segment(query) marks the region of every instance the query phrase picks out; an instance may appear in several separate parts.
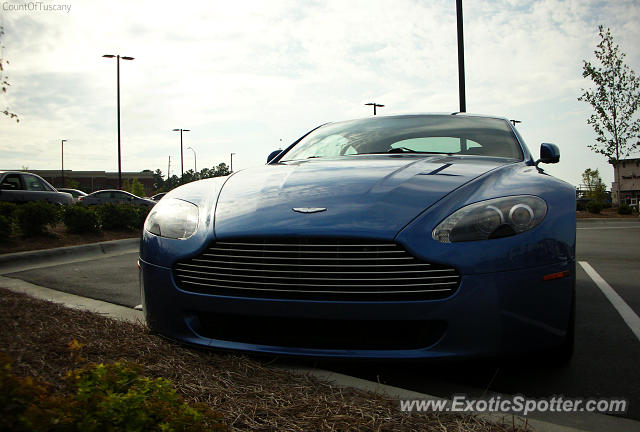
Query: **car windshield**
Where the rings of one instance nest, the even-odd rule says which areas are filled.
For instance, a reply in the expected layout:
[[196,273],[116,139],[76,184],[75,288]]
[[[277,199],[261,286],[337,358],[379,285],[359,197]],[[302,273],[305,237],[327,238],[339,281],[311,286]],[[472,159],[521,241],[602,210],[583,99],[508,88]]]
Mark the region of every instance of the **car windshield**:
[[382,117],[348,121],[330,124],[320,127],[305,137],[293,148],[284,155],[280,162],[313,158],[353,156],[365,154],[400,153],[431,154],[474,155],[508,158],[522,160],[524,155],[511,128],[506,120],[492,118],[445,115],[414,115],[410,116]]

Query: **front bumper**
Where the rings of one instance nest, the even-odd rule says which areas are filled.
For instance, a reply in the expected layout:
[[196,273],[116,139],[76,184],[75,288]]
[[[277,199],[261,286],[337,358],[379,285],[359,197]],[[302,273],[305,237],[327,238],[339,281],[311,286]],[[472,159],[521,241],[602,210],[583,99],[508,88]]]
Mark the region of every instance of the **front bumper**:
[[[206,347],[272,354],[334,358],[387,359],[416,359],[493,356],[537,351],[561,345],[565,338],[570,318],[575,285],[575,261],[520,270],[462,276],[460,287],[454,295],[443,300],[382,302],[282,300],[215,296],[183,291],[176,286],[171,269],[146,262],[140,258],[140,279],[144,310],[149,327],[160,334],[185,343]],[[543,281],[543,275],[568,271],[570,276]],[[393,344],[378,343],[384,338],[394,339],[393,332],[398,333]],[[353,338],[353,347],[345,342],[344,335]],[[261,343],[257,335],[263,335],[268,343]],[[316,347],[313,341],[324,334]],[[337,335],[333,345],[331,334]]]

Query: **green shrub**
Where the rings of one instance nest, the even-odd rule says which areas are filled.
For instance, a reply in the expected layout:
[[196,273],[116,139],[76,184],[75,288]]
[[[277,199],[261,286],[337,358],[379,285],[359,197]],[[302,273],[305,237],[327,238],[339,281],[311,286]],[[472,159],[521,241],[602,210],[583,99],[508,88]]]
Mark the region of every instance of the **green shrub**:
[[87,366],[67,374],[67,393],[55,395],[51,386],[28,377],[20,378],[12,375],[10,363],[6,357],[0,360],[0,430],[23,431],[143,431],[151,430],[168,431],[216,431],[227,430],[219,421],[221,416],[202,404],[190,406],[177,394],[170,381],[162,378],[151,379],[139,376],[140,366],[130,363],[120,362]]
[[598,201],[591,201],[587,203],[586,207],[588,212],[596,214],[599,214],[604,207],[603,203]]
[[12,231],[13,220],[5,216],[0,215],[0,243],[4,243],[8,242],[13,230]]
[[15,213],[17,206],[15,203],[5,202],[0,202],[0,243],[8,242],[14,230],[15,222]]
[[14,216],[17,206],[15,203],[7,202],[0,202],[0,216],[3,216],[10,219],[14,218]]
[[152,208],[153,207],[141,206],[140,206],[136,208],[137,215],[136,224],[136,225],[134,229],[142,230],[144,226],[144,223],[148,215]]
[[66,207],[63,213],[63,220],[68,232],[75,233],[98,233],[101,229],[100,222],[98,216],[94,210],[82,206],[78,204]]
[[42,201],[32,201],[18,206],[14,213],[14,217],[24,236],[31,236],[44,234],[45,225],[53,225],[60,220],[60,215],[59,206]]
[[579,211],[585,211],[586,209],[586,204],[582,201],[577,201],[576,204],[576,210]]
[[126,204],[117,204],[107,203],[97,208],[97,213],[104,230],[127,230],[136,229],[138,226],[138,214],[136,209],[134,206]]
[[632,214],[632,207],[625,203],[624,203],[620,205],[617,210],[617,213],[621,215],[628,215]]

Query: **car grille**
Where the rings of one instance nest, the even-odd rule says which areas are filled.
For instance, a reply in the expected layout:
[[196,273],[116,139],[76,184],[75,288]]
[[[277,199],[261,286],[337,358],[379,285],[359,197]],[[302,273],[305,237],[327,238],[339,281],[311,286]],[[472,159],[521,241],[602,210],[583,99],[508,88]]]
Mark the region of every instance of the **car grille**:
[[365,240],[293,239],[250,240],[222,241],[213,243],[197,257],[177,262],[174,267],[175,280],[180,288],[187,291],[219,295],[264,298],[308,299],[315,300],[351,300],[376,301],[418,299],[438,299],[450,296],[458,287],[461,278],[454,268],[424,262],[415,258],[396,243]]

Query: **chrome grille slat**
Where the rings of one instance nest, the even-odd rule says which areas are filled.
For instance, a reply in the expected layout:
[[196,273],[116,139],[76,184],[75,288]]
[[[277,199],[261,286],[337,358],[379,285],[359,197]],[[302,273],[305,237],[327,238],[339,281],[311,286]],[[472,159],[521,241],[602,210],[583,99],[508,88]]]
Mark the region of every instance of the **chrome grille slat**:
[[[344,265],[331,263],[330,265],[324,264],[325,265],[317,264],[300,264],[287,262],[286,265],[289,266],[314,267],[356,267],[371,268],[371,264],[358,265],[352,264]],[[207,263],[238,264],[253,264],[240,261],[223,261],[194,258],[191,261]],[[430,264],[422,263],[418,264],[412,263],[408,264],[405,263],[401,264],[376,264],[376,267],[403,267],[430,266]],[[273,263],[268,263],[258,262],[253,265],[272,266],[280,266],[283,264]]]
[[[226,267],[209,266],[181,263],[176,266],[176,267],[183,271],[191,271],[184,268],[185,267],[189,267],[214,270],[227,270],[251,272],[272,272],[279,273],[283,272],[279,270],[257,269]],[[456,272],[454,269],[438,269],[436,270],[412,270],[390,271],[379,272],[385,274],[428,273]],[[369,272],[350,272],[346,271],[330,272],[323,271],[323,274],[331,273],[342,274],[368,274],[377,275],[377,273]],[[316,271],[293,270],[296,273],[315,274],[319,273]]]
[[[222,257],[239,258],[262,259],[268,259],[273,260],[286,259],[286,257],[274,256],[252,256],[234,255],[230,255],[214,254],[204,253],[203,256],[211,256]],[[363,260],[363,258],[355,258],[333,257],[322,257],[321,259],[325,260],[348,261]],[[413,257],[406,257],[376,257],[375,260],[383,260],[387,261],[392,260],[413,260]],[[302,260],[318,260],[318,257],[299,257],[295,259]]]
[[266,239],[214,242],[198,256],[177,262],[173,269],[175,280],[179,287],[185,290],[227,296],[321,300],[346,300],[377,301],[445,298],[455,292],[460,282],[460,276],[454,268],[420,261],[396,243],[351,240],[347,239]]
[[[378,281],[393,280],[397,281],[412,280],[420,280],[425,279],[417,277],[409,278],[371,278],[367,279],[345,278],[319,278],[317,277],[312,280],[327,281],[333,281],[338,282],[342,281],[349,282],[355,282],[364,281],[372,283],[376,283]],[[291,280],[298,281],[301,279],[297,277],[283,276],[266,276],[244,275],[243,278],[268,279]],[[214,281],[218,279],[214,278],[207,278],[181,274],[185,270],[179,270],[178,274],[186,278],[192,278],[205,279]],[[450,278],[458,279],[455,276],[431,276],[429,280],[438,279],[452,279]],[[430,285],[423,283],[421,284],[417,284],[414,286],[419,286]],[[221,274],[216,274],[220,276],[231,276],[233,275]],[[393,285],[396,286],[406,286],[409,284],[403,284],[401,285]],[[263,282],[256,282],[258,281],[249,283],[253,283],[263,284]],[[270,282],[264,284],[272,284]],[[321,285],[325,287],[329,285]],[[317,286],[312,284],[311,286]]]
[[[419,293],[442,292],[448,292],[452,290],[449,288],[444,288],[442,289],[416,290],[410,290],[404,291],[400,290],[384,291],[371,291],[367,292],[361,291],[323,291],[323,293],[342,294],[387,294],[410,293]],[[317,291],[311,290],[291,290],[259,288],[240,287],[232,286],[218,286],[221,288],[237,289],[242,290],[272,291],[294,293],[298,292],[311,293],[317,293]],[[210,286],[207,284],[203,284],[196,282],[184,282],[186,283],[206,286]]]
[[[216,242],[215,245],[223,245],[235,247],[238,246],[254,246],[258,245],[262,247],[298,247],[299,245],[291,243],[254,243],[232,242]],[[340,245],[340,247],[357,247],[361,248],[368,247],[380,247],[397,248],[397,245],[388,243],[388,244],[381,243],[377,244],[349,244],[345,243]],[[324,244],[318,243],[311,244],[305,242],[304,247],[335,247],[336,245],[334,242],[333,244],[329,243]]]
[[[368,285],[363,285],[363,287],[378,287],[382,288],[401,287],[408,287],[415,286],[419,287],[430,286],[439,286],[452,284],[456,284],[458,282],[441,282],[443,283],[419,284],[398,284]],[[273,286],[273,283],[267,282],[251,281],[253,282],[240,282],[232,280],[211,278],[206,278],[191,276],[182,276],[185,277],[213,282],[231,283],[234,284],[239,283],[265,285]],[[320,288],[326,287],[335,288],[337,284],[309,284],[297,283],[293,284],[291,283],[279,283],[278,286],[285,286],[289,285],[294,286],[315,287]],[[350,289],[355,287],[358,285],[349,285]]]
[[[238,252],[244,252],[259,253],[263,252],[274,253],[279,253],[288,254],[294,252],[294,253],[311,254],[358,254],[362,255],[368,253],[367,251],[342,251],[338,252],[334,251],[310,250],[297,250],[293,249],[289,250],[270,250],[248,249],[235,249],[217,248],[213,247],[208,249],[211,251],[216,251],[225,252],[229,251]],[[376,254],[393,254],[404,255],[403,251],[391,250],[386,251],[375,251]]]

